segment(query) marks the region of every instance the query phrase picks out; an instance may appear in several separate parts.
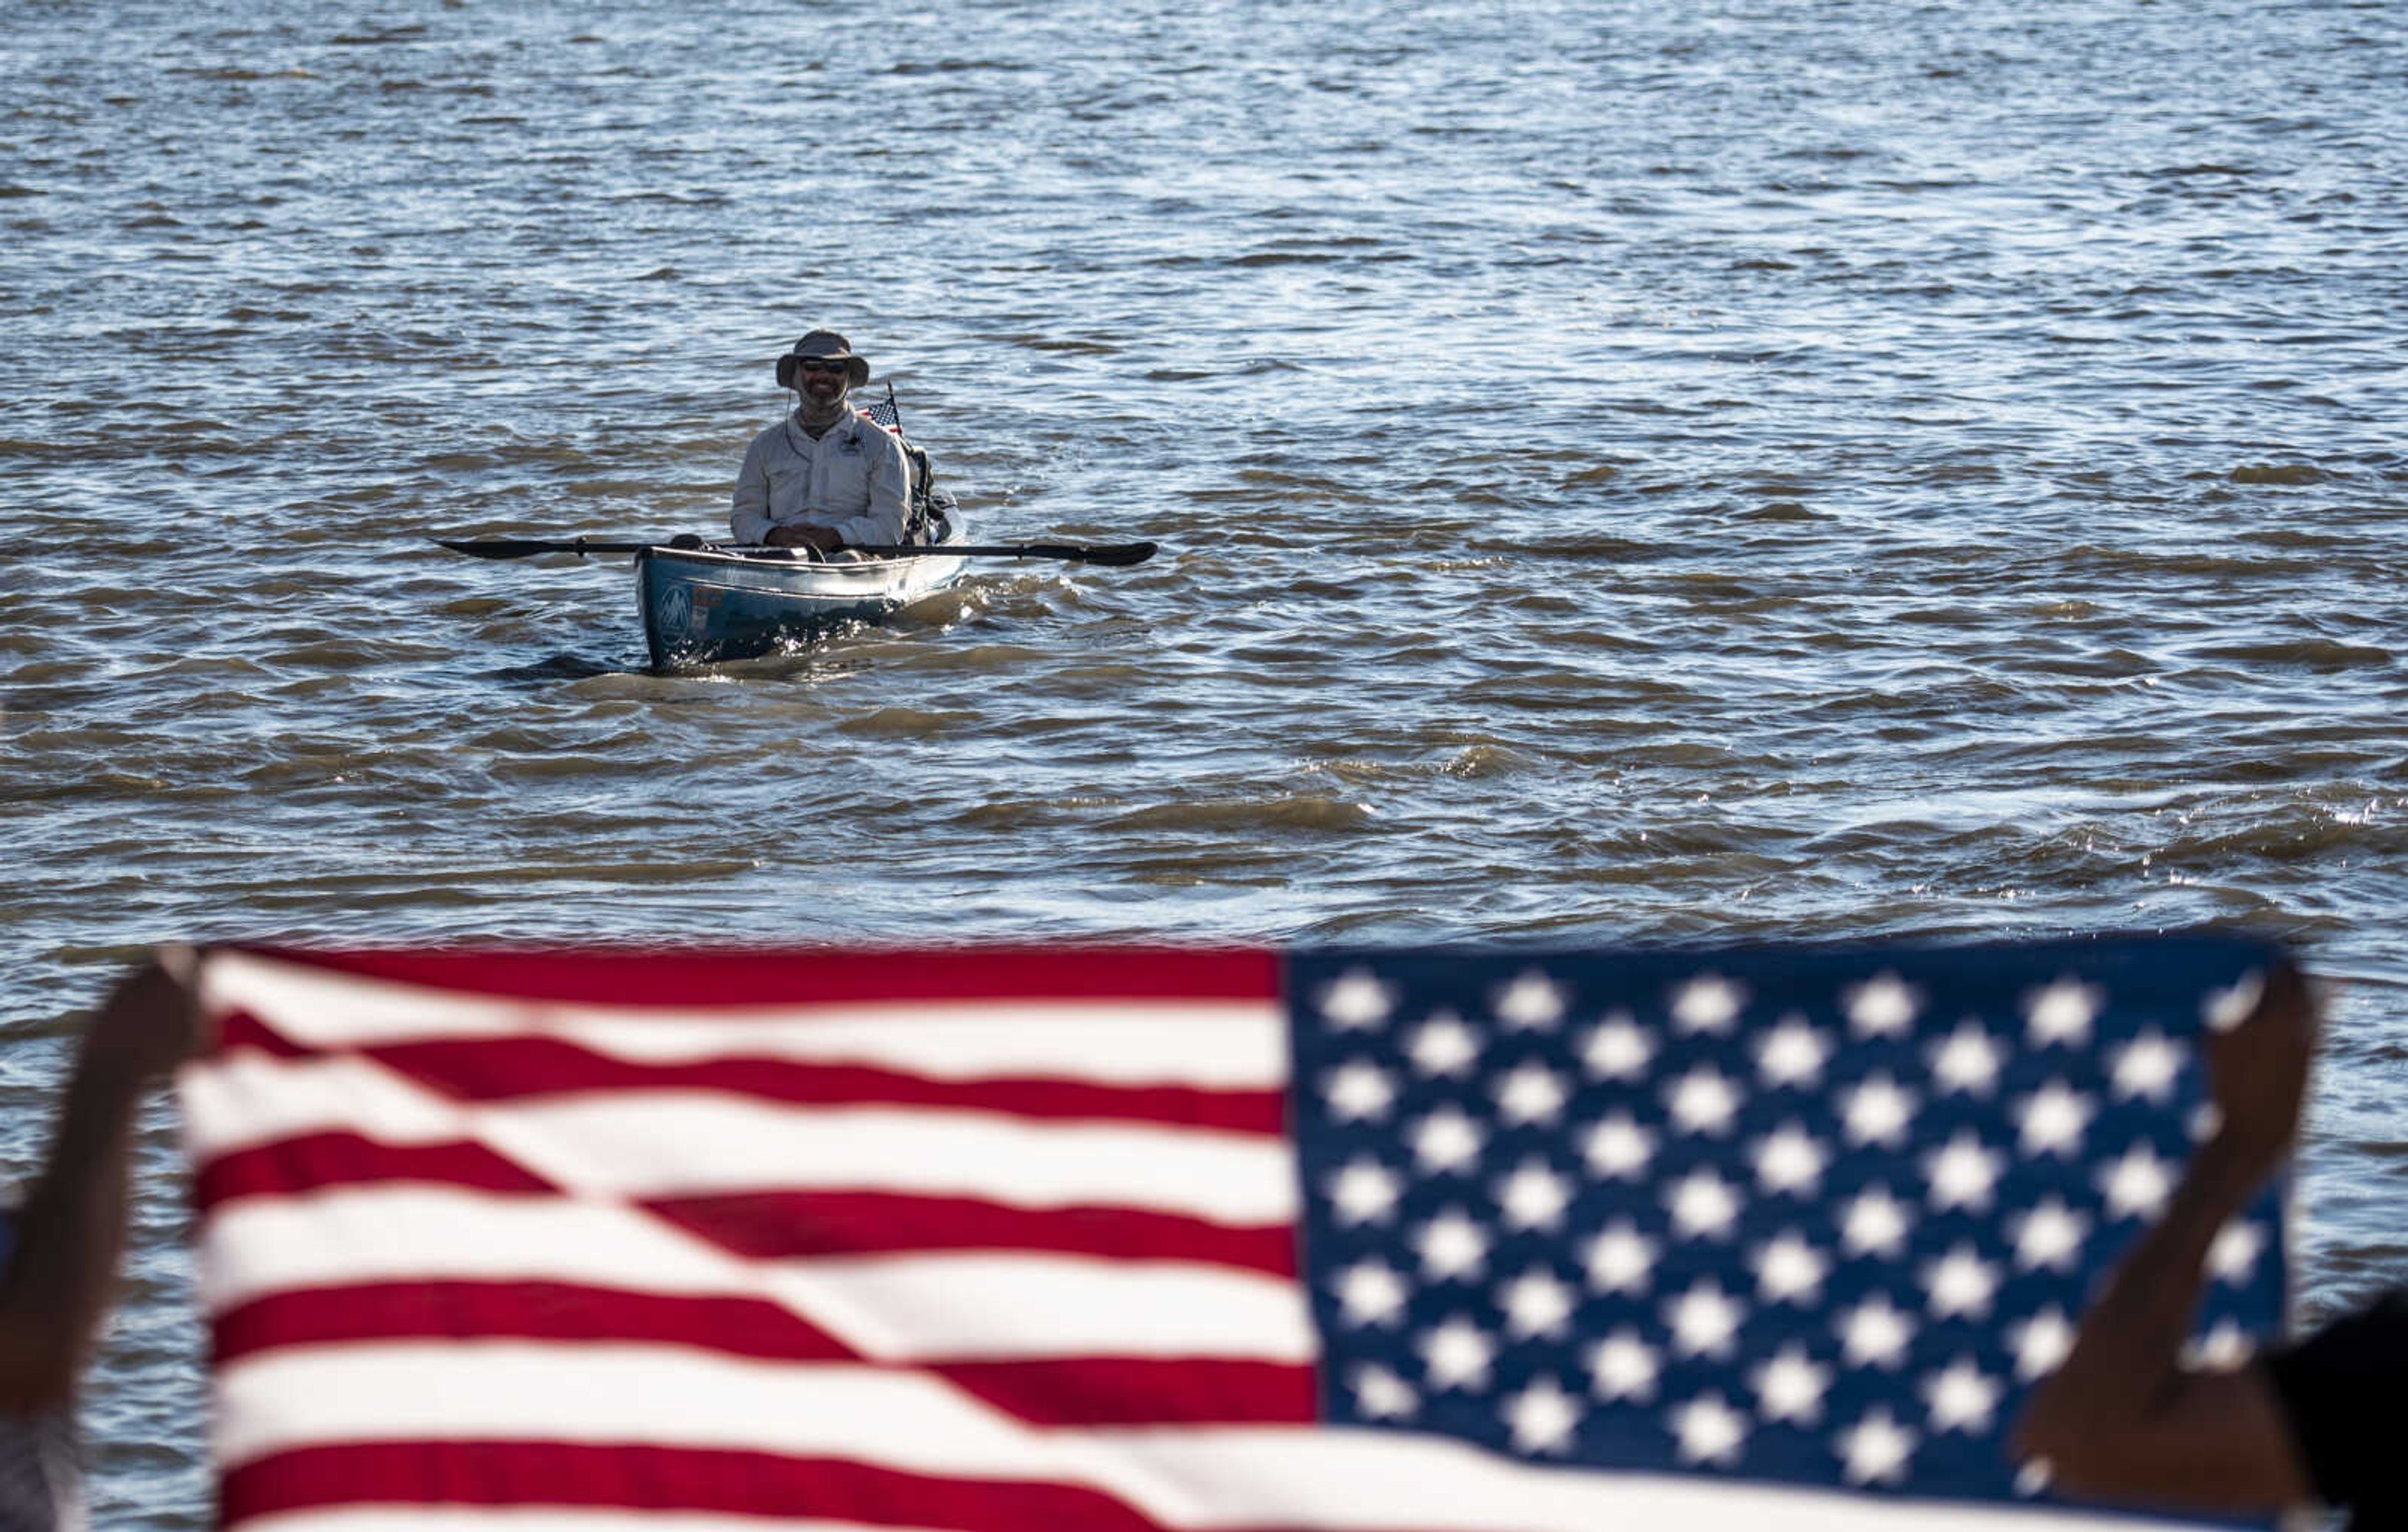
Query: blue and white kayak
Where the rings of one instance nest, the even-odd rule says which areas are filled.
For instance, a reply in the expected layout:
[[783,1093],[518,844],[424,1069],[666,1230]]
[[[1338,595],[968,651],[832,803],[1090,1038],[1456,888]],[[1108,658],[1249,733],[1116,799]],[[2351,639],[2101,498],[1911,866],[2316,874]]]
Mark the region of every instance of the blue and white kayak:
[[968,541],[958,514],[939,516],[928,553],[814,562],[799,549],[645,547],[635,553],[638,603],[652,666],[661,671],[759,656],[787,644],[806,641],[852,623],[877,622],[954,583],[966,569],[966,558],[944,551]]

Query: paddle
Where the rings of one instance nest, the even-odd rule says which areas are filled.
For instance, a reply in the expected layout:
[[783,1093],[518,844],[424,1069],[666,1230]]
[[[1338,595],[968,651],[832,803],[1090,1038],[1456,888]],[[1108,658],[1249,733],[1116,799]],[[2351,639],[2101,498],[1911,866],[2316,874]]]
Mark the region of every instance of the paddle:
[[[1123,567],[1143,563],[1156,551],[1156,543],[1143,541],[1118,545],[1088,545],[1047,542],[995,545],[863,545],[853,551],[879,557],[946,556],[1059,560]],[[529,539],[437,540],[440,546],[458,552],[489,559],[517,559],[549,552],[624,553],[660,547],[704,546],[698,543],[681,545],[672,540],[631,541],[598,540],[581,537],[561,540]],[[775,550],[796,557],[801,557],[799,551]]]

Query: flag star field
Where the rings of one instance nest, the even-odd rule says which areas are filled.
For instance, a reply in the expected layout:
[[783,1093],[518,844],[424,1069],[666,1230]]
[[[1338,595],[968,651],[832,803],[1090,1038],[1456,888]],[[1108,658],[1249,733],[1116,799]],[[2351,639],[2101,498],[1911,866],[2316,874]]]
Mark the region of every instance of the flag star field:
[[[2240,1003],[2265,954],[2223,943],[2130,948],[2082,941],[2015,949],[1450,955],[1309,952],[1290,960],[1297,1045],[1293,1092],[1305,1188],[1305,1238],[1327,1419],[1462,1438],[1538,1462],[1749,1479],[1952,1498],[2027,1501],[2045,1489],[2010,1458],[2006,1439],[2020,1395],[2064,1355],[2087,1292],[2171,1194],[2200,1123],[2206,1085],[2197,1045],[2217,1013]],[[2279,1193],[2271,1193],[2218,1238],[2198,1342],[2205,1354],[2233,1361],[2283,1313]]]

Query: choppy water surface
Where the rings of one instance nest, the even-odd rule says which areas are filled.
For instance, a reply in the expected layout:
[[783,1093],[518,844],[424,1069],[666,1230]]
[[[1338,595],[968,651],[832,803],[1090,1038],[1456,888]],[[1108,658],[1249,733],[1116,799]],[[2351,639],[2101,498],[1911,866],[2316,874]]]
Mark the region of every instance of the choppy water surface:
[[[2408,11],[2386,3],[1552,4],[928,4],[897,12],[635,1],[523,7],[182,4],[20,5],[0,42],[0,803],[7,837],[7,1159],[30,1161],[75,1014],[143,941],[189,935],[804,939],[1096,937],[1560,942],[1885,933],[2042,933],[2236,919],[2303,941],[2342,990],[2310,1160],[2312,1310],[2362,1292],[2400,1259],[2408,1196],[2390,1089],[2408,1071],[2402,553]],[[768,358],[820,322],[868,353],[984,535],[1158,538],[1166,555],[1132,572],[1002,565],[888,631],[706,677],[646,676],[623,565],[453,559],[428,535],[715,532],[741,446],[779,410]],[[193,1528],[207,1521],[182,1216],[164,1189],[142,1209],[134,1295],[95,1395],[101,1525]]]

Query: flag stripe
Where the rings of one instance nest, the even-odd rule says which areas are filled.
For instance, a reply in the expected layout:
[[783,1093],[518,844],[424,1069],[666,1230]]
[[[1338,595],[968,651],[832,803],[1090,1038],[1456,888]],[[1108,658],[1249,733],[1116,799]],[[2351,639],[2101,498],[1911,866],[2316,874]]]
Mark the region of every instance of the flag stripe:
[[746,1258],[774,1260],[828,1254],[979,1250],[1052,1251],[1121,1259],[1168,1260],[1233,1267],[1292,1278],[1298,1270],[1293,1226],[1285,1224],[1237,1226],[1185,1216],[1109,1205],[1030,1209],[969,1198],[899,1196],[879,1193],[777,1192],[710,1197],[651,1199],[640,1206],[688,1231]]
[[1268,950],[1170,950],[1131,947],[927,950],[831,949],[803,952],[696,949],[669,952],[612,946],[588,949],[321,950],[221,949],[211,955],[214,971],[251,964],[520,999],[653,1009],[759,1007],[850,1001],[1127,1000],[1211,997],[1271,999],[1280,994],[1280,957]]
[[1088,1358],[1027,1362],[930,1364],[930,1369],[984,1401],[1034,1425],[1048,1426],[1133,1426],[1207,1424],[1309,1425],[1315,1417],[1315,1379],[1312,1367],[1226,1357]]
[[557,1188],[475,1141],[455,1140],[423,1144],[391,1144],[344,1131],[303,1135],[227,1154],[208,1162],[195,1175],[193,1196],[205,1212],[236,1198],[289,1196],[375,1182],[419,1182],[466,1187],[492,1194],[557,1194]]
[[1003,1113],[1033,1119],[1095,1119],[1199,1127],[1276,1138],[1283,1132],[1284,1097],[1274,1091],[1205,1091],[1167,1086],[1119,1087],[1039,1078],[944,1081],[862,1065],[807,1063],[763,1057],[724,1057],[694,1062],[629,1061],[547,1037],[501,1040],[446,1039],[371,1047],[366,1055],[455,1100],[491,1102],[577,1094],[718,1093],[788,1103],[939,1107]]
[[854,1355],[842,1343],[775,1302],[754,1297],[647,1294],[571,1282],[420,1281],[363,1283],[275,1294],[242,1304],[216,1316],[213,1356],[222,1364],[272,1350],[365,1340],[508,1339],[613,1341],[681,1345],[767,1360],[840,1360]]
[[875,1524],[807,1515],[782,1515],[767,1525],[757,1516],[690,1511],[667,1512],[646,1509],[511,1505],[472,1506],[459,1504],[362,1505],[340,1502],[309,1505],[244,1520],[244,1532],[952,1532],[924,1524]]
[[205,1305],[218,1312],[280,1292],[405,1281],[526,1281],[577,1284],[602,1271],[625,1289],[666,1295],[767,1297],[790,1308],[864,1354],[887,1358],[1195,1353],[1306,1362],[1316,1351],[1302,1296],[1294,1281],[1259,1272],[1186,1263],[1002,1253],[907,1254],[746,1262],[634,1210],[580,1202],[555,1204],[414,1187],[375,1187],[293,1200],[236,1202],[210,1218],[201,1235]]
[[772,1517],[799,1509],[867,1525],[908,1525],[986,1532],[1033,1527],[1093,1528],[1096,1532],[1149,1532],[1160,1525],[1096,1490],[1049,1483],[931,1476],[845,1461],[800,1459],[758,1453],[691,1451],[626,1444],[576,1445],[538,1441],[361,1443],[288,1453],[239,1468],[224,1476],[221,1513],[228,1523],[312,1506],[361,1501],[566,1506],[627,1505]]
[[203,970],[204,1002],[214,1014],[243,1013],[282,1040],[278,1051],[349,1049],[444,1038],[560,1038],[630,1061],[666,1064],[728,1056],[765,1057],[883,1067],[933,1079],[1034,1078],[1125,1085],[1164,1084],[1198,1089],[1278,1092],[1286,1080],[1284,1016],[1273,995],[995,999],[977,1005],[826,997],[767,1010],[714,1010],[691,1003],[633,1012],[624,1005],[543,1003],[376,983],[256,957],[217,958]]
[[285,1063],[256,1056],[227,1061],[185,1086],[187,1150],[199,1164],[281,1139],[348,1130],[390,1144],[439,1144],[477,1138],[542,1181],[585,1195],[640,1197],[781,1189],[858,1190],[979,1196],[1033,1207],[1122,1205],[1249,1226],[1293,1223],[1298,1201],[1293,1160],[1280,1138],[1190,1127],[1018,1118],[997,1113],[876,1106],[809,1109],[697,1092],[660,1091],[463,1108],[440,1100],[361,1055]]

